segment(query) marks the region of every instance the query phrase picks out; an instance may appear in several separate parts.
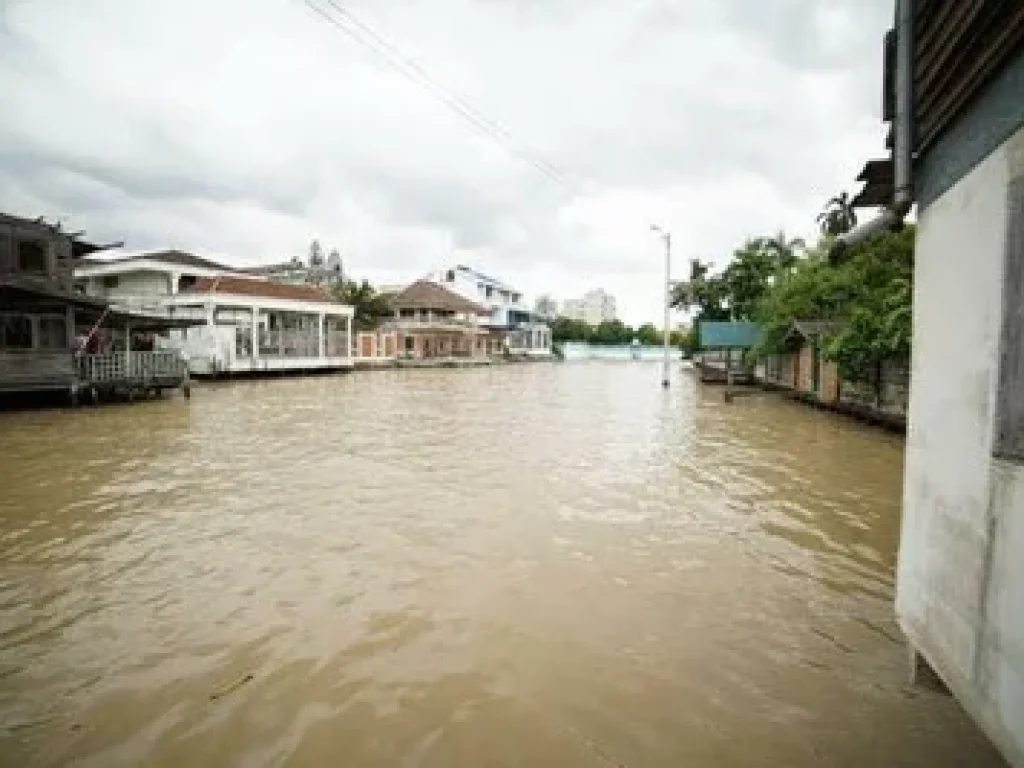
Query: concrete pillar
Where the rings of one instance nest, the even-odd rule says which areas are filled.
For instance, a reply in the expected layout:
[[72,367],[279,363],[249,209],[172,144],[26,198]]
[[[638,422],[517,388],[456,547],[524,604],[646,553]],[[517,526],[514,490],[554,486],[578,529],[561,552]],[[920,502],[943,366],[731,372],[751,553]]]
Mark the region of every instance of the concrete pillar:
[[258,360],[260,356],[259,343],[259,311],[257,306],[250,307],[251,315],[251,356],[253,360]]

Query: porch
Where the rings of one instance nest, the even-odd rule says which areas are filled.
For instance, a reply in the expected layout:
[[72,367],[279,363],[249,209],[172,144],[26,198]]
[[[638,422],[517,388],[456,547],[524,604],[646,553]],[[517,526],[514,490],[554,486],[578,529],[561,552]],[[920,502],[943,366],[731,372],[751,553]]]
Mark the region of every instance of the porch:
[[99,354],[77,355],[76,364],[79,386],[85,388],[134,390],[176,388],[187,382],[187,365],[178,351],[124,351]]

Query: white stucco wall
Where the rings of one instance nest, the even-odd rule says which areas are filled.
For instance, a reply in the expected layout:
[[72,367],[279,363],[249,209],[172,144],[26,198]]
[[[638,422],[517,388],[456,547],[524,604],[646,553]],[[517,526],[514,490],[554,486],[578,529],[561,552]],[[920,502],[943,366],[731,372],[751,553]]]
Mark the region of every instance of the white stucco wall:
[[919,214],[915,270],[914,337],[901,544],[899,556],[896,609],[900,624],[910,640],[1014,764],[1024,765],[1024,466],[992,458],[1002,303],[1008,181],[1024,170],[1024,133],[1023,129]]
[[171,294],[170,274],[160,272],[139,270],[116,275],[118,285],[112,286],[105,285],[103,276],[92,276],[87,279],[86,291],[88,295],[101,298],[128,306],[139,307],[148,305],[157,306],[159,298]]

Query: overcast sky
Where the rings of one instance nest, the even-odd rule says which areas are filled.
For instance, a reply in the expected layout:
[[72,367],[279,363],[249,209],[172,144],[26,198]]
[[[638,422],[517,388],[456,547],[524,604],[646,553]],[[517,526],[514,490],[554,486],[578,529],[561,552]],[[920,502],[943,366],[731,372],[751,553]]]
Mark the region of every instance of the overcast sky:
[[[54,217],[98,240],[124,240],[130,249],[177,247],[239,264],[277,262],[306,251],[311,237],[341,250],[349,273],[386,283],[405,282],[441,266],[463,262],[517,285],[531,298],[544,291],[564,299],[601,286],[618,297],[621,316],[630,323],[660,320],[662,255],[651,222],[672,230],[679,275],[693,256],[723,261],[745,236],[778,230],[812,237],[815,215],[829,195],[850,188],[863,161],[880,153],[885,131],[880,121],[881,40],[892,19],[892,0],[336,0],[447,88],[508,131],[517,146],[557,167],[571,182],[560,186],[480,132],[299,0],[0,0],[0,211]],[[309,0],[337,18],[328,0]]]

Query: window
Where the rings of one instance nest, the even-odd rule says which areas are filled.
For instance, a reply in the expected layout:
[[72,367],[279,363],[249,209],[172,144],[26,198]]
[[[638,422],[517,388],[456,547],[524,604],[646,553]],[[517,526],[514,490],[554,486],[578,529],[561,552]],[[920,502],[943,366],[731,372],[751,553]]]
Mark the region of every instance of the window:
[[241,327],[235,326],[235,347],[236,357],[241,358],[250,358],[252,355],[252,333],[251,326]]
[[178,291],[187,291],[195,287],[198,281],[198,277],[194,275],[182,275],[178,281]]
[[1011,180],[1008,190],[1007,222],[1003,290],[1003,317],[1001,330],[996,409],[995,438],[993,452],[997,457],[1024,462],[1024,303],[1024,208],[1024,173]]
[[448,270],[446,274],[446,281],[450,283],[455,282],[455,274],[454,270]]
[[26,349],[32,349],[32,325],[31,320],[27,315],[0,315],[0,348],[11,350]]
[[42,317],[39,321],[39,346],[41,349],[56,350],[68,349],[67,330],[66,317]]
[[493,294],[493,287],[491,286],[486,286],[485,293],[486,298],[491,298]]
[[31,240],[22,240],[17,243],[18,267],[22,272],[48,273],[48,245],[45,241]]
[[102,284],[105,289],[110,289],[117,288],[119,284],[119,276],[115,275],[107,275],[102,277]]
[[0,272],[9,269],[12,264],[12,240],[8,233],[4,231],[0,231]]
[[414,343],[415,345],[414,337],[410,336],[404,336],[404,343],[405,351],[410,353],[414,351]]

